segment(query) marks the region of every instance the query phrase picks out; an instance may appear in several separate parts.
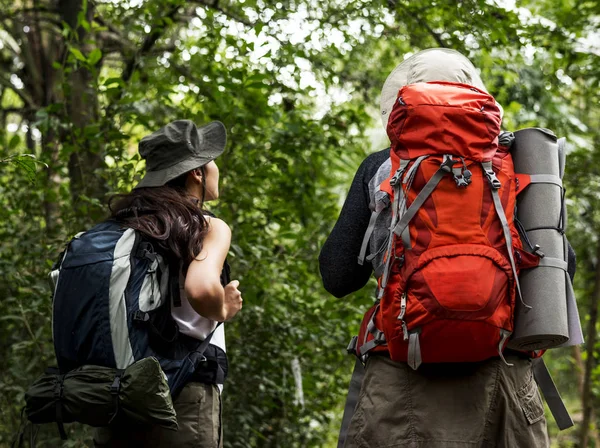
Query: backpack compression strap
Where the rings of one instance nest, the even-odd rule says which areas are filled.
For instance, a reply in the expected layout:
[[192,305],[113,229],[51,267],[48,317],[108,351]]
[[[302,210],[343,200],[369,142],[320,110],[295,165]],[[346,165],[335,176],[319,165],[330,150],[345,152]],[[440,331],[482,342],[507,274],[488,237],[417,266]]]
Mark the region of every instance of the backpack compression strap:
[[409,223],[432,193],[435,189],[441,180],[446,174],[451,172],[451,169],[454,162],[450,156],[444,156],[444,161],[440,166],[440,167],[430,179],[425,186],[419,193],[414,201],[402,216],[398,223],[393,227],[393,231],[397,236],[401,237],[404,231],[407,227]]
[[521,290],[513,254],[513,249],[511,233],[501,200],[498,193],[501,185],[493,170],[491,161],[481,163],[485,176],[487,177],[496,212],[501,222],[505,239],[508,254],[518,295],[523,306],[528,310],[532,308],[532,307],[524,302]]
[[532,360],[533,366],[533,371],[534,377],[542,392],[552,414],[560,430],[563,430],[568,428],[574,426],[573,420],[570,416],[551,376],[542,358],[537,358]]

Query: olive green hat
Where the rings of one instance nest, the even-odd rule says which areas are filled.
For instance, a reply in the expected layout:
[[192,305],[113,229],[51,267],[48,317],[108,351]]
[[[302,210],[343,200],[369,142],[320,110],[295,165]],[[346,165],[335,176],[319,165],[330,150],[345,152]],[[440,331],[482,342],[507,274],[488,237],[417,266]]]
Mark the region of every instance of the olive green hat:
[[142,139],[139,144],[140,155],[146,160],[146,174],[135,188],[152,187],[159,187],[187,172],[205,165],[222,154],[226,144],[226,128],[220,121],[214,121],[198,128],[195,123],[190,120],[176,120]]

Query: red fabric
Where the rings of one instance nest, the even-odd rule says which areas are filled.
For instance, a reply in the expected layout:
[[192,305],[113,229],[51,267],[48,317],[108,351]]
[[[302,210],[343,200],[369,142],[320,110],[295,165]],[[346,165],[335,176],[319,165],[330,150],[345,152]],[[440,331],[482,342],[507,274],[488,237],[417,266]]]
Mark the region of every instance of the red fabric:
[[498,136],[500,132],[501,113],[492,96],[471,86],[463,84],[444,82],[413,83],[400,89],[397,100],[388,120],[387,132],[391,142],[393,151],[401,159],[412,159],[430,153],[433,148],[439,153],[456,154],[479,162],[491,160],[498,147]]
[[[452,174],[446,174],[409,224],[410,249],[406,250],[400,238],[394,235],[395,260],[403,256],[403,266],[393,261],[390,276],[375,319],[376,324],[385,334],[390,357],[396,361],[407,361],[408,345],[399,319],[402,293],[408,294],[404,320],[409,332],[420,328],[419,340],[423,362],[474,362],[497,356],[502,329],[512,332],[516,287],[501,223],[493,203],[490,187],[480,162],[490,161],[501,186],[498,192],[510,228],[517,269],[531,267],[535,260],[523,251],[519,235],[514,225],[517,184],[511,154],[503,147],[499,148],[500,112],[493,98],[486,93],[463,84],[435,82],[409,85],[402,88],[390,117],[387,130],[391,141],[392,177],[403,159],[410,159],[409,170],[418,156],[429,155],[418,168],[410,189],[402,183],[409,207],[441,165],[444,155],[449,154],[457,162],[454,167],[463,167],[463,161],[472,174],[470,186],[458,189]],[[394,195],[388,178],[380,187]],[[361,327],[359,345],[370,338]],[[363,327],[369,322],[365,315]]]

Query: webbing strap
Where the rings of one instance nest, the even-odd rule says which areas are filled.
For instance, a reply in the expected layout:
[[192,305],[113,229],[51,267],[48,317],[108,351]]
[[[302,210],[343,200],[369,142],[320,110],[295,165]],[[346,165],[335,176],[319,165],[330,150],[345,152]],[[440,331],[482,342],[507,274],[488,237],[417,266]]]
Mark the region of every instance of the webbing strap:
[[429,157],[429,155],[424,155],[417,158],[412,166],[408,171],[403,182],[405,184],[412,182],[416,173],[416,170],[420,165],[422,161]]
[[560,430],[563,430],[568,428],[574,426],[573,420],[570,416],[551,376],[542,358],[537,358],[532,361],[533,365],[533,371],[534,377],[541,390],[551,412]]
[[53,392],[55,403],[55,409],[56,421],[60,436],[62,440],[67,440],[67,435],[64,427],[63,410],[62,400],[63,396],[63,391],[65,375],[58,375],[57,383],[55,385]]
[[381,344],[385,342],[385,340],[381,341],[376,338],[373,339],[368,341],[361,346],[359,352],[360,350],[360,356],[363,356],[376,347]]
[[417,329],[409,334],[408,358],[407,361],[408,365],[414,370],[417,370],[420,365],[422,364],[422,360],[419,337],[420,329]]
[[561,269],[567,272],[568,263],[562,259],[544,256],[544,257],[539,260],[539,262],[538,266],[549,267],[551,267]]
[[501,222],[505,239],[508,254],[518,295],[522,304],[528,311],[532,307],[528,305],[523,301],[523,299],[514,259],[511,233],[505,213],[498,192],[500,184],[493,171],[492,166],[492,162],[483,162],[482,165],[484,172],[488,180],[496,212]]
[[179,262],[175,261],[171,261],[169,264],[169,281],[170,293],[173,307],[181,307],[181,303],[179,277]]
[[402,180],[401,178],[407,167],[410,161],[403,158],[400,162],[400,166],[394,176],[393,175],[394,201],[392,207],[392,219],[390,227],[390,233],[388,237],[385,260],[382,279],[380,285],[380,289],[378,294],[378,298],[381,298],[388,280],[391,263],[393,243],[393,237],[392,230],[397,222],[400,211],[400,204],[403,200],[404,196],[404,192],[401,186]]
[[554,184],[562,188],[563,186],[562,180],[559,176],[548,174],[535,174],[530,176],[530,183]]
[[338,439],[338,448],[343,448],[345,444],[350,423],[357,405],[362,383],[365,373],[365,368],[357,357],[355,364],[350,383],[343,415],[342,422]]
[[[375,322],[375,317],[379,309],[379,305],[378,304],[370,319],[367,325],[367,332],[364,339],[363,344],[360,348],[359,352],[360,356],[364,356],[371,350],[377,346],[385,343],[386,341],[384,333],[376,327]],[[366,341],[369,333],[374,336],[372,340]]]
[[358,259],[358,264],[363,265],[366,255],[367,248],[378,218],[382,210],[372,212],[368,227],[365,233],[359,254]]
[[441,167],[436,172],[417,196],[414,201],[404,214],[397,224],[393,228],[393,232],[400,237],[412,219],[437,186],[446,173]]
[[[406,190],[409,191],[412,185],[417,169],[424,160],[430,156],[428,155],[424,155],[417,158],[407,173],[405,177],[404,184],[408,184]],[[412,247],[410,243],[410,232],[408,226],[407,226],[401,235],[402,242],[405,249],[410,250]],[[403,209],[403,213],[407,210],[404,203]]]

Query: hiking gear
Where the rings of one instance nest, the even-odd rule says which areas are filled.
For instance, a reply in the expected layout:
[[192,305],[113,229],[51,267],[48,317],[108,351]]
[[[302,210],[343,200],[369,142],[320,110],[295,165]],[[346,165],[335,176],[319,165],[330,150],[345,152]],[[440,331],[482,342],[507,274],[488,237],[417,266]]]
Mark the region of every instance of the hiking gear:
[[359,355],[365,355],[371,347],[385,345],[393,360],[408,362],[415,370],[422,362],[473,362],[500,355],[512,331],[514,302],[519,292],[517,263],[513,252],[522,248],[513,222],[516,197],[514,171],[510,154],[497,148],[500,131],[500,112],[492,96],[469,85],[441,82],[412,84],[401,88],[388,125],[388,134],[392,143],[390,175],[378,188],[388,194],[392,215],[389,237],[384,252],[385,263],[378,282],[380,303],[375,305],[366,328],[366,338],[359,338]]
[[154,187],[162,186],[183,174],[206,164],[221,155],[226,145],[226,128],[221,122],[215,121],[198,128],[191,120],[176,120],[142,139],[139,144],[140,155],[146,160],[146,174],[135,188]]
[[419,52],[407,58],[394,69],[387,78],[381,92],[380,108],[383,127],[387,129],[388,121],[397,98],[399,90],[406,85],[431,81],[443,81],[456,82],[470,85],[482,91],[487,92],[478,72],[469,59],[455,50],[444,48],[431,48]]
[[116,425],[109,428],[98,428],[94,435],[94,447],[99,448],[123,448],[136,447],[169,448],[174,447],[189,448],[223,448],[223,432],[221,414],[221,398],[218,387],[213,384],[204,384],[190,381],[182,390],[180,394],[173,402],[179,424],[179,429],[174,431],[159,427],[155,427],[142,429]]
[[534,377],[541,391],[556,422],[559,429],[564,430],[575,425],[568,412],[564,403],[549,372],[542,358],[537,358],[532,360],[533,366],[533,371]]
[[204,358],[203,354],[209,344],[212,333],[202,342],[180,334],[171,314],[171,306],[180,306],[179,283],[179,262],[155,251],[151,242],[145,241],[141,234],[114,221],[106,221],[79,235],[70,241],[53,275],[57,280],[53,303],[53,330],[54,344],[59,370],[63,373],[84,365],[96,365],[124,369],[137,360],[151,356],[157,358],[167,377],[171,393],[175,395],[189,379]]
[[56,369],[50,369],[35,382],[25,394],[26,405],[25,410],[29,420],[36,424],[57,422],[62,439],[67,439],[63,424],[76,421],[93,426],[108,426],[118,417],[127,419],[128,424],[149,425],[156,425],[170,429],[177,429],[177,420],[165,376],[156,358],[148,357],[134,363],[124,370],[91,365],[86,365],[63,374]]
[[519,350],[537,350],[563,346],[579,345],[584,340],[570,277],[567,272],[568,260],[568,244],[565,233],[567,221],[566,206],[564,201],[565,193],[562,182],[565,163],[565,138],[557,139],[556,135],[547,129],[531,128],[514,132],[515,140],[511,149],[518,181],[517,214],[526,252],[539,254],[542,258],[534,257],[538,262],[534,268],[525,270],[519,275],[524,296],[534,309],[527,313],[517,304],[514,334],[507,346]]
[[447,448],[488,447],[506,448],[523,447],[537,447],[550,448],[542,401],[533,379],[531,361],[523,357],[507,354],[507,361],[514,365],[510,368],[499,358],[473,363],[427,364],[415,372],[405,363],[395,363],[385,356],[374,355],[369,357],[364,374],[363,386],[349,427],[345,444],[346,448],[362,448],[382,446],[405,446]]
[[361,387],[365,373],[365,367],[360,360],[356,358],[355,364],[350,383],[343,414],[342,422],[338,439],[338,448],[343,448],[346,442],[350,423],[354,414],[354,411],[358,403],[359,396]]
[[[118,222],[109,220],[75,236],[61,255],[51,274],[54,288],[52,329],[60,380],[87,372],[101,372],[96,375],[102,378],[102,372],[121,372],[148,359],[155,359],[160,365],[170,394],[175,397],[194,375],[208,366],[207,352],[214,330],[202,341],[181,334],[171,314],[171,307],[181,306],[179,283],[180,262],[154,250],[153,244],[133,229],[123,227]],[[75,412],[68,418],[97,426],[111,423],[102,419],[93,421],[83,414]],[[71,407],[86,406],[85,394],[74,394],[69,396]],[[152,391],[152,384],[146,384],[141,376],[131,390]],[[111,420],[135,423],[127,412],[112,414]],[[223,368],[214,370],[212,377],[223,383],[226,373],[226,361]],[[213,357],[218,368],[225,356],[224,352]],[[57,421],[61,426],[61,414],[56,414]],[[119,385],[112,374],[113,387]]]

